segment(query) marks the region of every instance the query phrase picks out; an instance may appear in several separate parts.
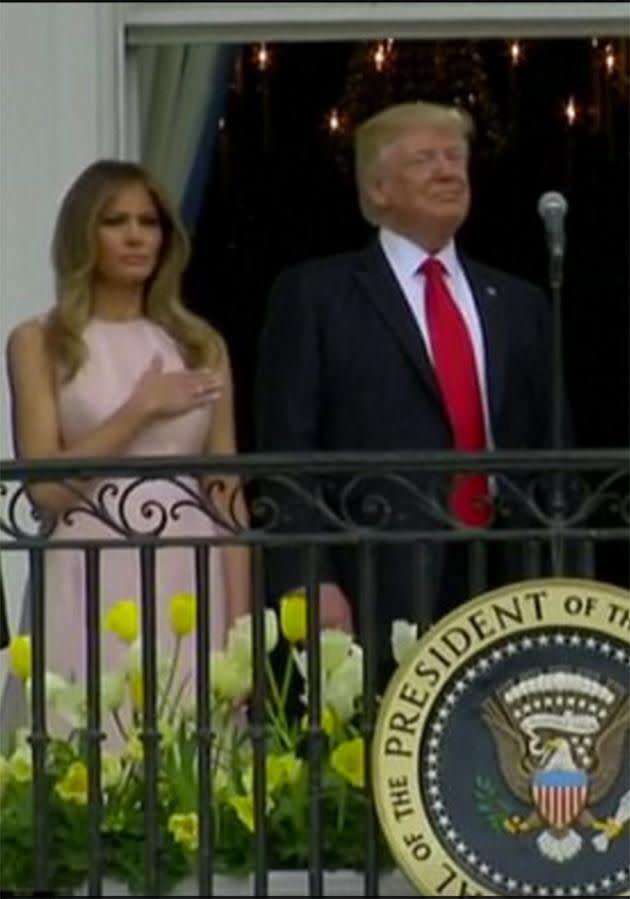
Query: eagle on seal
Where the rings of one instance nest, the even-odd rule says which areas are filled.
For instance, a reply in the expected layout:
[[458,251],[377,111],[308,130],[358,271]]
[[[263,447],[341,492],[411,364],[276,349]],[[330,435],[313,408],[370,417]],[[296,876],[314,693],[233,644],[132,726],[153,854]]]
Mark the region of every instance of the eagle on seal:
[[517,682],[508,684],[483,703],[482,716],[494,739],[499,767],[506,784],[516,799],[532,809],[527,817],[511,816],[503,821],[504,829],[515,835],[540,830],[537,845],[542,854],[551,861],[566,862],[579,853],[584,842],[575,827],[590,828],[605,836],[606,844],[620,835],[627,822],[627,815],[599,819],[591,810],[608,796],[618,779],[623,768],[630,769],[630,704],[627,692],[614,682],[603,684],[597,678],[565,669],[527,676]]

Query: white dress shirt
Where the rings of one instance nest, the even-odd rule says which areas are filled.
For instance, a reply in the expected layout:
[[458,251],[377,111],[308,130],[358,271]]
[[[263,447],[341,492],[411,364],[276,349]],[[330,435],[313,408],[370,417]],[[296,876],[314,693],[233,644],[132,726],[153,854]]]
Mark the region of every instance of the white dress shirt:
[[[434,362],[427,321],[424,294],[425,277],[419,269],[431,254],[408,239],[386,228],[380,228],[379,239],[383,250],[410,308],[422,336],[429,359]],[[446,281],[451,294],[466,323],[471,338],[481,393],[487,447],[492,449],[493,443],[489,414],[484,341],[480,318],[471,288],[456,253],[452,239],[435,257],[443,264],[446,272]]]

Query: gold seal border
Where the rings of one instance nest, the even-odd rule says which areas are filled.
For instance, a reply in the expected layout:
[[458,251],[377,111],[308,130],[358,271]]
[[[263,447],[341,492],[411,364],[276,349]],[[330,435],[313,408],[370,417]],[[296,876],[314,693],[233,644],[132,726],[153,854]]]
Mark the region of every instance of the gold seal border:
[[[372,747],[372,774],[377,813],[387,841],[398,865],[423,896],[500,896],[505,894],[489,892],[484,884],[474,879],[445,848],[433,828],[418,785],[419,753],[424,741],[426,724],[449,681],[478,653],[490,650],[495,643],[537,632],[562,628],[630,642],[630,592],[609,583],[573,578],[543,578],[518,582],[478,596],[441,619],[420,640],[412,655],[399,668],[389,683],[380,707]],[[471,636],[471,643],[448,668],[440,663],[432,650],[450,662],[444,640],[448,634],[454,641],[456,634],[465,643],[461,630]],[[497,617],[506,625],[499,634],[488,632]],[[510,621],[507,612],[520,613],[521,621]],[[434,678],[430,670],[440,675],[434,684],[423,683]],[[610,895],[630,896],[630,890]],[[399,729],[406,727],[413,730],[413,736]],[[498,606],[506,612],[500,614],[494,611]],[[400,746],[388,741],[400,739]]]

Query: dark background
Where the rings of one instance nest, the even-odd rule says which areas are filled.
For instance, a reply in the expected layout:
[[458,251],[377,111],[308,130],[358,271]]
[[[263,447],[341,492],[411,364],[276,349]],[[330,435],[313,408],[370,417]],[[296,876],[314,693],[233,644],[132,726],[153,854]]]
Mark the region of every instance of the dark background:
[[[629,83],[628,42],[601,37],[597,39],[521,41],[518,66],[513,64],[510,41],[393,42],[380,72],[372,58],[378,42],[270,44],[268,66],[261,70],[254,46],[232,47],[223,127],[218,131],[194,234],[194,252],[185,283],[189,306],[213,323],[228,341],[234,371],[239,448],[245,452],[254,450],[253,391],[257,346],[271,282],[284,266],[307,258],[362,247],[372,232],[358,212],[352,169],[352,126],[390,103],[418,99],[461,103],[473,113],[477,128],[472,161],[473,209],[459,236],[460,246],[479,260],[522,276],[547,288],[547,249],[536,203],[545,190],[561,190],[569,204],[563,300],[564,366],[579,448],[625,447],[629,445]],[[628,580],[626,553],[613,564],[614,579]],[[577,114],[573,126],[567,124],[566,104],[573,96]],[[329,129],[329,113],[335,108],[341,125],[335,133]],[[615,54],[612,72],[606,69],[607,48]]]
[[[472,165],[473,209],[459,236],[462,247],[481,260],[547,286],[547,257],[542,225],[535,208],[545,190],[561,190],[569,201],[564,296],[565,370],[576,423],[578,444],[584,447],[628,446],[629,212],[628,75],[619,69],[627,66],[627,42],[614,41],[616,73],[609,77],[604,64],[607,40],[600,37],[597,49],[587,40],[521,41],[521,61],[513,67],[508,42],[396,42],[382,72],[377,72],[371,57],[375,43],[271,44],[267,70],[259,70],[254,46],[235,50],[224,128],[219,134],[194,235],[194,251],[186,282],[188,304],[222,331],[230,348],[235,374],[240,449],[253,449],[252,390],[256,349],[270,283],[282,267],[295,261],[362,246],[371,232],[358,213],[351,164],[351,129],[346,110],[358,121],[390,102],[420,97],[441,101],[461,96],[479,124]],[[574,96],[578,114],[573,128],[568,128],[564,110],[568,97]],[[342,124],[339,134],[329,132],[328,112],[336,107]],[[476,108],[465,95],[476,90]],[[442,53],[442,71],[433,63]]]

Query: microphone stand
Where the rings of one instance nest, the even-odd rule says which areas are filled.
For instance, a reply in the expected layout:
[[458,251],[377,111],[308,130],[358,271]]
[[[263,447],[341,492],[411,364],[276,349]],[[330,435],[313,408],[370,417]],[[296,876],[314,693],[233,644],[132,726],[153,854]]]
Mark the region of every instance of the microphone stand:
[[[557,450],[563,449],[565,443],[564,430],[564,403],[562,294],[564,253],[559,246],[550,246],[549,278],[552,306],[552,449]],[[561,470],[555,470],[552,478],[551,505],[553,532],[551,543],[551,566],[553,576],[560,576],[565,570],[565,540],[563,535],[566,506],[564,476]]]

